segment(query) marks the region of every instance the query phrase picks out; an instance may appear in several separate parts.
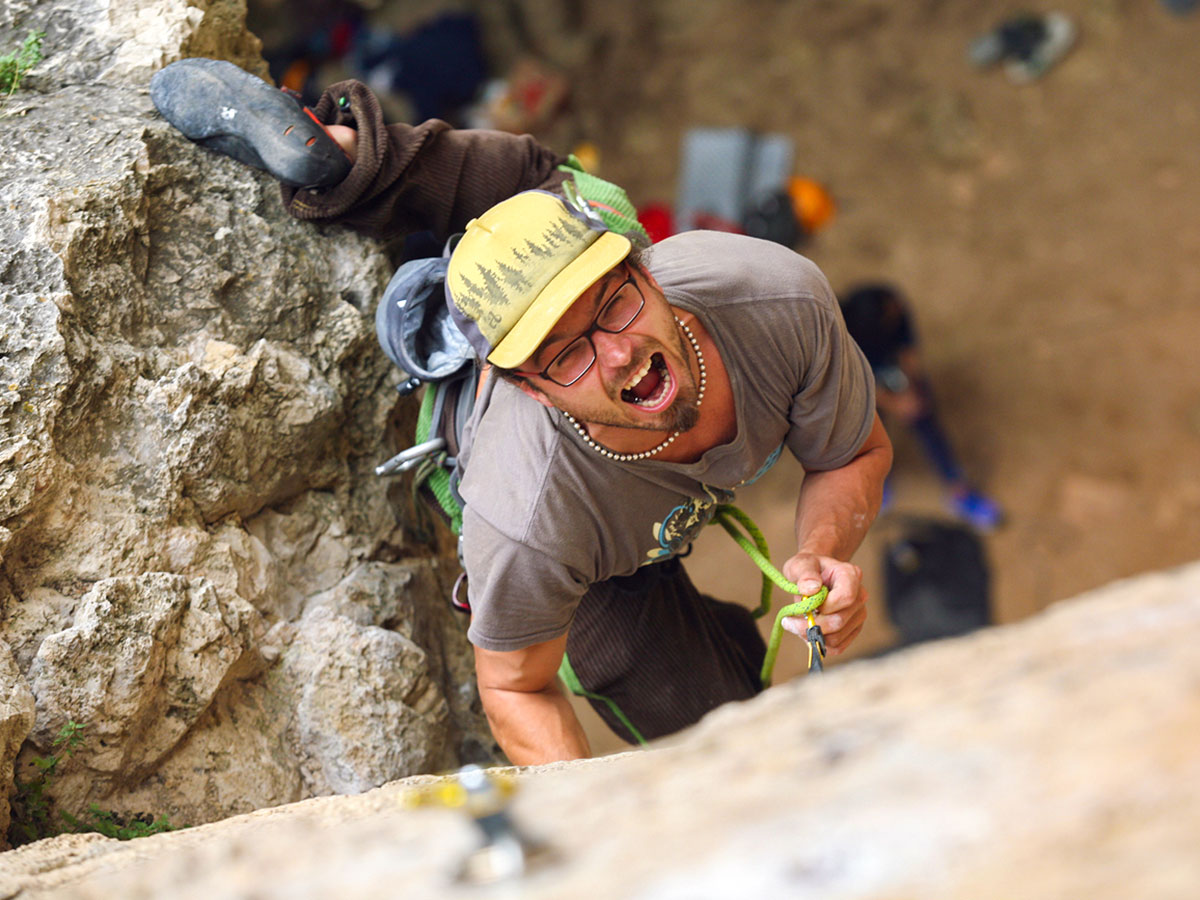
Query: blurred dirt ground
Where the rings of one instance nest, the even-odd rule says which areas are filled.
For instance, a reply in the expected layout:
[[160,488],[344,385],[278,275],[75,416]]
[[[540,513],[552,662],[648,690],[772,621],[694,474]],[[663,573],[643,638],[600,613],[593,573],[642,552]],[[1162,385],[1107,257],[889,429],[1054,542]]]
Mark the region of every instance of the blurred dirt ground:
[[[1007,526],[987,537],[997,621],[1012,622],[1068,596],[1128,575],[1191,561],[1200,555],[1200,383],[1194,347],[1200,324],[1200,14],[1173,16],[1158,0],[1063,0],[1054,4],[963,0],[673,0],[416,4],[422,9],[476,8],[499,69],[528,51],[562,68],[572,85],[570,106],[538,136],[562,150],[590,140],[599,150],[599,174],[625,186],[636,204],[674,200],[681,138],[690,126],[738,126],[786,134],[796,142],[796,172],[824,182],[838,200],[839,216],[801,250],[820,265],[837,289],[864,278],[891,279],[910,296],[944,421],[971,475],[999,499],[1009,513]],[[998,70],[976,70],[965,58],[970,39],[1006,17],[1026,10],[1066,12],[1080,30],[1075,50],[1042,80],[1016,87]],[[757,570],[717,528],[698,542],[688,569],[712,593],[754,605]],[[767,533],[777,559],[790,553],[792,508],[801,472],[786,460],[739,499]],[[943,514],[941,491],[908,436],[896,432],[895,511]],[[872,618],[849,658],[880,651],[894,638],[880,603],[879,556],[890,523],[885,515],[857,555],[875,599]],[[802,648],[790,640],[778,670],[781,677],[797,671]],[[617,746],[598,736],[597,750]]]

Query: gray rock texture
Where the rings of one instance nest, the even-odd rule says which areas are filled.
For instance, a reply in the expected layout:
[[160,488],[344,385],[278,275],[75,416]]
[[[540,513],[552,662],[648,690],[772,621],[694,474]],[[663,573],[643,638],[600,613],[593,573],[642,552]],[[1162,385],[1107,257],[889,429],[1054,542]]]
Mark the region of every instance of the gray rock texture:
[[127,844],[82,835],[51,839],[0,856],[0,895],[36,898],[360,898],[683,898],[778,897],[832,900],[1063,900],[1192,900],[1200,883],[1200,653],[1200,563],[1182,569],[1134,579],[1055,606],[1028,621],[832,668],[824,675],[777,686],[753,701],[721,707],[694,728],[647,751],[520,771],[511,813],[522,829],[548,843],[552,855],[520,880],[489,889],[456,884],[454,875],[479,838],[462,812],[429,804],[405,808],[433,794],[427,778],[409,779],[354,797],[320,798]]
[[[91,750],[80,755],[88,770],[88,794],[70,805],[76,809],[110,794],[113,784],[136,784],[150,774],[192,729],[223,687],[235,680],[251,678],[263,668],[254,647],[262,632],[262,616],[236,594],[223,599],[209,581],[161,573],[101,580],[81,599],[72,626],[43,640],[28,674],[39,710],[33,739],[46,747],[69,719],[85,723]],[[61,778],[56,785],[60,802],[68,795],[67,783]]]
[[35,717],[35,703],[33,693],[18,668],[7,645],[0,641],[0,771],[7,773],[7,782],[0,785],[4,792],[0,799],[0,833],[6,833],[9,825],[9,807],[7,793],[12,786],[12,769],[19,749],[30,733]]
[[110,3],[93,0],[11,0],[0,6],[0,35],[5,47],[17,45],[32,30],[45,32],[46,59],[30,76],[24,87],[32,91],[47,92],[72,84],[97,83],[143,88],[153,72],[176,59],[193,56],[207,56],[227,59],[263,77],[268,69],[261,57],[261,42],[245,29],[245,4],[236,0],[122,0]]
[[[239,2],[10,2],[0,9],[0,45],[16,45],[30,28],[46,30],[46,59],[4,105],[5,152],[0,160],[0,516],[0,638],[10,647],[16,674],[0,673],[0,687],[18,712],[23,679],[37,698],[37,723],[17,765],[26,768],[67,721],[85,723],[85,745],[61,767],[50,794],[65,809],[89,801],[123,813],[149,811],[191,824],[330,791],[359,790],[471,758],[493,760],[495,751],[474,695],[464,625],[445,607],[444,590],[453,558],[414,529],[411,502],[373,476],[372,467],[394,450],[384,433],[415,414],[396,402],[397,374],[376,346],[372,311],[392,269],[378,245],[338,228],[319,228],[289,219],[269,177],[189,143],[155,113],[146,91],[150,73],[180,56],[212,54],[264,69]],[[14,711],[0,748],[29,730]]]

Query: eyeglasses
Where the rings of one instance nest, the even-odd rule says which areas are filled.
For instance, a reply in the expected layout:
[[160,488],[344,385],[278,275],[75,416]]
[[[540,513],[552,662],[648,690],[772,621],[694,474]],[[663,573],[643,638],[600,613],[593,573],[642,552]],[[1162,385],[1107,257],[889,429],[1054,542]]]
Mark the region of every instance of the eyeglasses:
[[645,298],[631,273],[601,307],[589,328],[573,340],[551,360],[544,369],[536,373],[518,373],[524,375],[535,374],[562,387],[569,387],[579,380],[590,370],[596,359],[596,349],[591,337],[597,330],[613,334],[621,332],[630,326],[645,306]]

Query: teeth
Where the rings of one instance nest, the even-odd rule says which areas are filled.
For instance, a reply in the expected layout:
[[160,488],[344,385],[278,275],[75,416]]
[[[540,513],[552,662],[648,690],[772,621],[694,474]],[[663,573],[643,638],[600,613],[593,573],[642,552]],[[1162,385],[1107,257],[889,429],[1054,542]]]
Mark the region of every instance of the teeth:
[[660,386],[651,396],[643,400],[635,398],[632,402],[636,405],[644,405],[661,397],[669,389],[672,382],[669,374],[664,373]]
[[623,390],[630,390],[644,378],[648,375],[652,366],[651,359],[648,358],[640,371],[634,374],[624,386]]

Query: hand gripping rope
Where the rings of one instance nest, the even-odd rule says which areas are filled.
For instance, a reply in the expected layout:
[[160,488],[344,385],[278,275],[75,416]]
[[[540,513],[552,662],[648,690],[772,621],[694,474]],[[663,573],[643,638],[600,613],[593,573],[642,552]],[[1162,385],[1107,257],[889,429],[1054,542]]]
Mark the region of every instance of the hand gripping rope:
[[[720,524],[758,566],[762,573],[762,589],[759,607],[753,611],[754,618],[760,618],[770,610],[772,584],[793,595],[801,594],[798,586],[788,581],[770,561],[768,546],[764,536],[747,514],[732,504],[721,504],[717,508],[711,523]],[[773,670],[783,634],[783,618],[803,615],[807,622],[808,670],[821,673],[826,652],[825,638],[815,620],[815,614],[828,596],[828,586],[823,586],[815,594],[804,596],[780,610],[771,631],[760,677],[764,688],[770,686]],[[738,530],[739,524],[750,537]]]
[[[770,610],[772,584],[794,595],[799,595],[799,588],[788,580],[771,564],[766,539],[750,518],[738,508],[727,503],[716,507],[711,523],[720,524],[760,568],[763,577],[760,605],[752,614],[759,619]],[[809,652],[808,671],[822,672],[826,650],[825,639],[815,620],[815,614],[828,596],[828,588],[824,586],[815,593],[804,597],[780,610],[771,632],[760,675],[763,688],[769,687],[783,632],[783,619],[792,616],[805,616],[808,623],[806,636]],[[573,694],[604,703],[625,728],[636,743],[644,746],[648,742],[612,699],[585,689],[564,653],[558,676]],[[739,524],[749,533],[753,541],[738,530]]]

